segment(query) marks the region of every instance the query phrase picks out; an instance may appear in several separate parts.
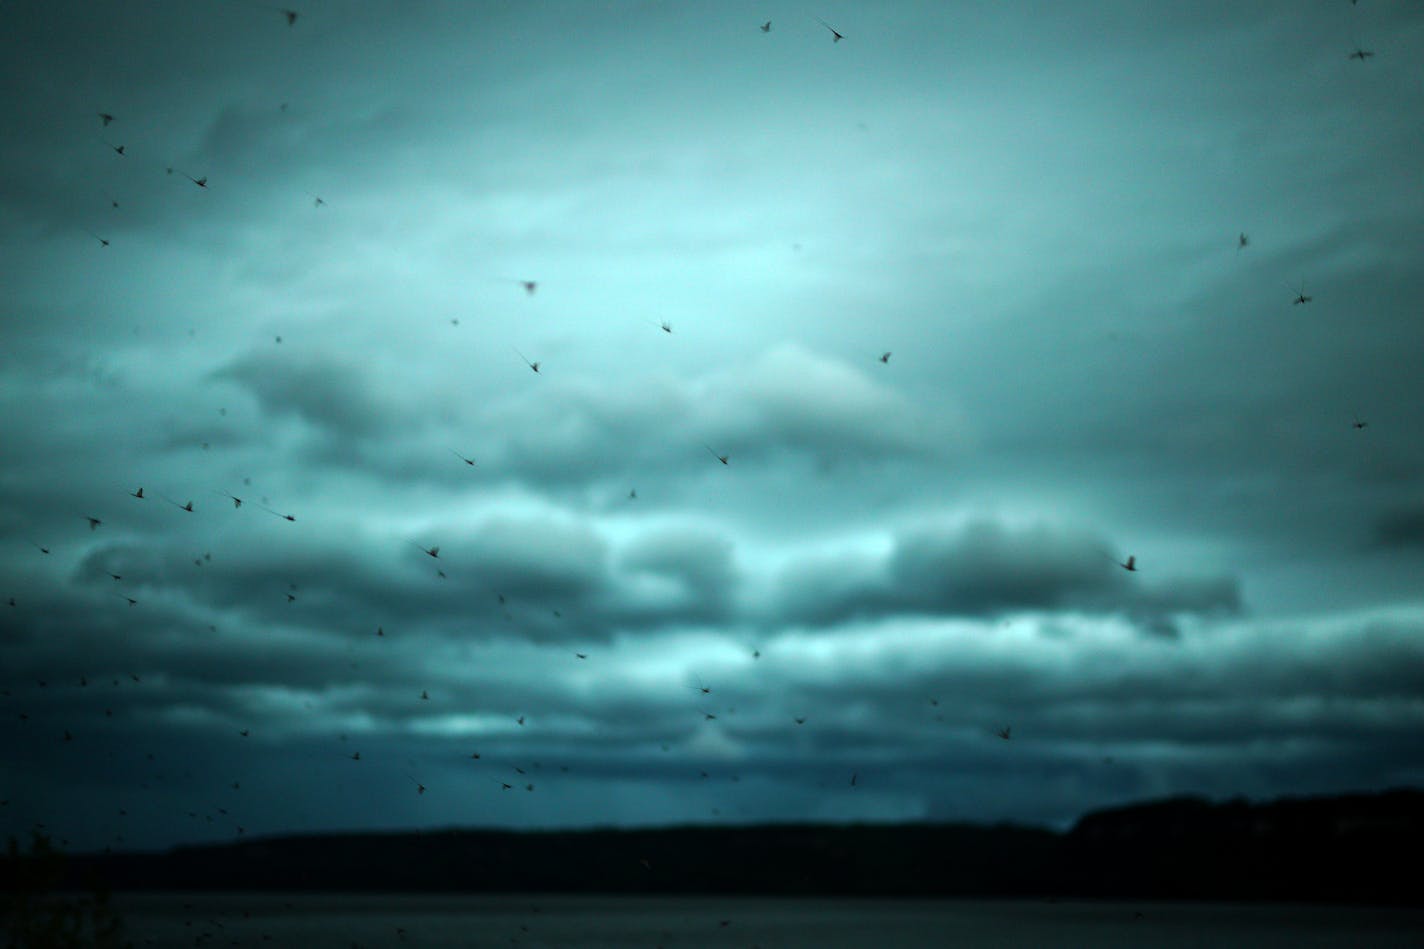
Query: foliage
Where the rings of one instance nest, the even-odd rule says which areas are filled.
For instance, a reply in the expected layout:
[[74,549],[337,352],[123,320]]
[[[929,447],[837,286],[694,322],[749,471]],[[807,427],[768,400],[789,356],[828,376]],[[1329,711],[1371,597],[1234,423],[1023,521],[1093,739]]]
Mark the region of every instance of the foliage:
[[0,928],[4,949],[128,949],[130,944],[124,941],[122,921],[110,906],[108,892],[97,886],[84,893],[65,892],[59,889],[65,881],[64,858],[45,835],[35,833],[29,849],[23,851],[16,838],[10,837],[3,875],[0,879],[0,898],[4,901],[0,913]]

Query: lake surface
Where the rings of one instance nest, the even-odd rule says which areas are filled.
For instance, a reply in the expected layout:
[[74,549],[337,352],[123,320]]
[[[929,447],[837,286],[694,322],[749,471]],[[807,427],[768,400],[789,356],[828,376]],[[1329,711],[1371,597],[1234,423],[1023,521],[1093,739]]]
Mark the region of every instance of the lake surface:
[[126,921],[127,935],[136,947],[273,946],[341,949],[387,947],[577,947],[581,949],[695,948],[702,949],[899,949],[903,947],[1134,947],[1424,947],[1424,909],[1264,905],[951,900],[923,901],[664,897],[464,896],[233,894],[118,894],[113,902]]

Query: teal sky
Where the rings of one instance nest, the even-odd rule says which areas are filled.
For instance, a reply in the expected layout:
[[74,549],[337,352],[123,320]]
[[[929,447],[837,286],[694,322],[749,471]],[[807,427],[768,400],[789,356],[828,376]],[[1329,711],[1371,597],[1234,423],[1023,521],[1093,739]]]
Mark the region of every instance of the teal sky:
[[0,333],[0,833],[44,824],[77,846],[147,846],[288,831],[471,824],[515,827],[774,820],[1070,820],[1089,808],[1173,793],[1265,796],[1424,784],[1424,442],[1424,273],[1424,9],[1410,2],[1148,3],[301,3],[290,27],[279,6],[226,0],[99,4],[23,2],[0,11]]

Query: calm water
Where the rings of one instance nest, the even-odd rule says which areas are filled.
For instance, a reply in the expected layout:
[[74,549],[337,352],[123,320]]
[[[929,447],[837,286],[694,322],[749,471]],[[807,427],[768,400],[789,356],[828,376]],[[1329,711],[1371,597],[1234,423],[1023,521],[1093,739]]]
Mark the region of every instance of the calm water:
[[353,947],[578,947],[582,949],[632,949],[655,946],[760,949],[897,949],[901,947],[1041,947],[1060,946],[1145,947],[1424,947],[1424,910],[1328,907],[1137,904],[1023,901],[840,901],[823,899],[659,898],[213,894],[127,894],[115,898],[135,946],[172,947],[257,945],[344,949]]

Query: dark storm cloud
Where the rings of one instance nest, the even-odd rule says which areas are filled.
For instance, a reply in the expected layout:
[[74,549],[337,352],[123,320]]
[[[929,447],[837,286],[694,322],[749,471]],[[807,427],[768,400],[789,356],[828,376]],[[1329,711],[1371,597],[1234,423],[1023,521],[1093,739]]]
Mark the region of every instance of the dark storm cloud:
[[[231,615],[243,624],[262,623],[291,626],[346,638],[371,634],[381,624],[433,632],[448,629],[452,635],[490,634],[490,626],[501,614],[495,595],[506,592],[516,608],[523,611],[532,597],[540,603],[570,601],[576,605],[601,583],[603,556],[595,540],[541,521],[495,521],[474,525],[472,540],[446,539],[439,562],[422,553],[417,546],[442,547],[439,542],[391,532],[376,542],[353,547],[334,524],[323,524],[323,539],[282,537],[305,519],[290,525],[255,507],[253,498],[239,511],[221,501],[209,501],[210,515],[247,520],[246,540],[230,553],[220,547],[209,562],[200,547],[169,542],[132,547],[114,546],[92,552],[83,572],[87,577],[108,580],[108,572],[124,577],[124,590],[188,604],[218,622]],[[489,553],[493,538],[507,539],[506,557],[494,558]],[[228,527],[230,541],[238,529]],[[444,581],[436,571],[447,569]]]
[[[1399,782],[1422,766],[1408,748],[1419,724],[1407,707],[1419,686],[1419,618],[1358,617],[1314,627],[1285,623],[1267,633],[1228,632],[1224,662],[1197,639],[1185,657],[1180,646],[1159,645],[1130,665],[1117,655],[1113,635],[1099,638],[1084,652],[1060,645],[1051,656],[1024,651],[1008,664],[964,638],[937,648],[931,638],[902,642],[869,662],[845,639],[848,660],[833,687],[818,681],[792,642],[758,674],[769,678],[758,687],[712,680],[713,697],[682,697],[670,689],[637,702],[591,702],[581,690],[503,682],[498,670],[476,661],[465,686],[430,684],[428,702],[400,681],[387,681],[377,693],[329,689],[265,696],[260,688],[212,689],[161,678],[116,686],[96,680],[82,689],[69,681],[18,690],[5,701],[55,723],[46,729],[8,723],[19,756],[67,768],[54,719],[83,721],[85,704],[116,704],[122,726],[136,729],[166,762],[139,769],[171,774],[173,749],[226,729],[220,758],[211,748],[188,757],[191,790],[217,793],[232,776],[243,780],[251,809],[289,813],[329,795],[340,757],[360,749],[367,796],[412,768],[431,786],[466,803],[451,814],[463,821],[520,768],[545,763],[535,778],[542,791],[616,780],[688,782],[691,795],[682,814],[695,819],[699,808],[758,810],[766,782],[799,799],[858,770],[865,785],[918,802],[897,816],[991,813],[1026,773],[1081,785],[1056,804],[1021,802],[1036,819],[1064,820],[1094,794],[1142,795],[1160,780],[1184,780],[1227,792],[1224,770],[1253,792],[1286,778],[1297,787],[1342,788],[1332,768],[1348,759],[1355,774]],[[560,805],[542,800],[520,823],[562,823]],[[105,720],[77,731],[76,755],[114,728]],[[275,785],[271,763],[309,761]],[[1012,722],[1015,740],[1001,743],[990,729]],[[150,689],[165,695],[169,715],[143,695]],[[235,731],[240,725],[252,729],[253,756]],[[524,727],[511,721],[528,704],[537,708]],[[1309,656],[1292,652],[1302,636],[1315,646]],[[84,703],[53,697],[59,690],[85,694]],[[1362,668],[1360,645],[1378,646]],[[320,739],[298,739],[293,729],[305,727]],[[715,723],[702,720],[703,706],[720,713]],[[1274,670],[1265,684],[1257,676],[1262,667]]]
[[1106,546],[1082,534],[1040,525],[1019,529],[977,520],[955,530],[918,532],[899,538],[888,566],[895,597],[928,610],[939,612],[978,612],[997,607],[1050,607],[1069,604],[1075,596],[1092,596],[1123,583],[1111,568],[1112,555]]
[[709,622],[729,618],[737,604],[739,588],[742,581],[730,539],[706,528],[669,528],[654,530],[635,539],[622,550],[619,566],[627,573],[628,600],[649,610],[676,608],[682,618],[699,622]]
[[581,525],[551,520],[519,520],[503,517],[496,517],[472,527],[467,538],[455,540],[457,555],[468,560],[473,570],[499,589],[508,589],[511,595],[522,597],[536,596],[547,602],[556,602],[563,598],[581,598],[607,582],[608,546],[596,533]]
[[1101,538],[1084,531],[1041,523],[1016,527],[989,520],[971,520],[961,524],[907,531],[895,537],[890,553],[880,557],[851,556],[794,564],[784,572],[779,583],[780,620],[821,624],[897,615],[946,616],[980,616],[1013,611],[1062,609],[1126,613],[1149,622],[1157,632],[1175,632],[1168,618],[1175,613],[1233,613],[1242,606],[1236,581],[1231,577],[1147,579],[1140,574],[1129,576],[1114,563],[1119,558]]
[[1378,516],[1373,529],[1373,541],[1378,546],[1386,548],[1424,548],[1424,504],[1395,509]]
[[401,420],[387,402],[376,399],[358,368],[324,359],[298,357],[291,359],[278,355],[252,354],[215,371],[214,379],[236,382],[251,394],[267,416],[276,419],[295,417],[307,423],[325,435],[342,440],[373,437]]
[[[587,643],[627,631],[649,633],[733,617],[741,584],[730,541],[704,528],[668,526],[638,534],[618,546],[577,523],[550,517],[496,515],[464,523],[389,531],[378,540],[359,527],[363,543],[354,546],[336,523],[319,522],[317,536],[296,533],[308,518],[289,524],[257,507],[258,499],[250,496],[238,510],[227,499],[199,499],[202,516],[224,522],[222,543],[206,539],[90,542],[73,574],[85,587],[72,622],[95,604],[94,594],[114,596],[112,606],[124,606],[123,596],[132,596],[148,609],[140,618],[112,609],[106,622],[141,627],[154,621],[153,609],[180,611],[192,624],[294,629],[347,642],[371,636],[378,626],[400,632],[401,642],[443,638],[482,640],[508,638]],[[48,593],[45,610],[64,605],[63,592]],[[434,559],[420,548],[438,549]]]

